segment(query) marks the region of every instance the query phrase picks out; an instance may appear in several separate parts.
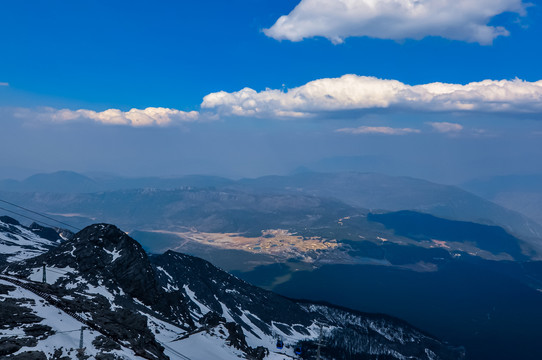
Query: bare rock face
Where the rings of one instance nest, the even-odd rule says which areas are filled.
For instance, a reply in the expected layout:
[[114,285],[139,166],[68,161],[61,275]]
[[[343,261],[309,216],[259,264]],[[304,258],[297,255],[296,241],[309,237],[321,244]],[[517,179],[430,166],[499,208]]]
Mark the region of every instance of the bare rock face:
[[17,299],[7,298],[2,302],[2,306],[0,306],[0,329],[8,329],[20,326],[21,325],[29,325],[37,323],[44,319],[37,316],[27,307],[21,305],[32,305],[35,300],[21,298]]
[[16,355],[4,356],[0,357],[0,360],[47,360],[46,356],[43,352],[39,351],[26,351]]
[[37,339],[30,337],[18,337],[13,336],[0,339],[0,358],[3,356],[12,354],[18,351],[23,347],[32,347],[37,345]]
[[98,335],[93,342],[93,345],[97,347],[106,351],[116,350],[120,350],[121,349],[119,345],[113,341],[102,335]]

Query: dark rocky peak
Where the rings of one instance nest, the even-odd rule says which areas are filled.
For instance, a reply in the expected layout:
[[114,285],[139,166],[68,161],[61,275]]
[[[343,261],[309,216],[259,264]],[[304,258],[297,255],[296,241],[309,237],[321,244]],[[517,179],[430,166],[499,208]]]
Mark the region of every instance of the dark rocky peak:
[[[68,243],[73,249],[73,253],[79,261],[79,266],[89,265],[92,267],[96,265],[103,267],[118,267],[117,264],[139,266],[143,268],[150,267],[146,254],[141,245],[114,225],[104,224],[95,224],[87,227],[75,234],[72,241]],[[81,260],[89,260],[89,264]]]
[[146,254],[140,244],[112,224],[94,224],[78,232],[71,241],[66,242],[59,250],[58,255],[63,254],[71,264],[65,265],[76,267],[83,276],[90,280],[96,278],[114,282],[126,293],[140,300],[146,304],[152,304],[160,295],[159,288],[156,281],[154,271]]
[[20,234],[23,230],[27,230],[33,233],[42,239],[48,240],[54,242],[59,242],[63,240],[71,238],[74,234],[68,230],[56,227],[50,227],[44,226],[34,222],[29,226],[24,226],[17,220],[8,216],[0,216],[0,231],[6,232],[10,232]]
[[157,282],[155,274],[146,253],[138,243],[115,226],[106,224],[96,224],[87,227],[74,235],[72,239],[63,242],[57,247],[42,255],[28,260],[23,264],[9,266],[11,269],[24,275],[31,269],[40,268],[44,262],[48,268],[69,269],[61,281],[65,283],[75,283],[80,276],[88,283],[95,287],[102,286],[117,293],[121,290],[128,295],[139,300],[147,305],[154,304],[161,295],[161,290]]
[[0,221],[6,224],[13,225],[21,225],[17,220],[12,218],[8,216],[0,216]]
[[21,234],[22,230],[26,228],[16,220],[8,216],[1,216],[0,219],[0,232],[7,234]]
[[82,241],[105,248],[110,248],[119,246],[124,247],[131,247],[141,249],[141,246],[117,227],[114,225],[101,223],[99,224],[95,224],[88,226],[79,232],[74,237],[74,241]]
[[74,235],[72,239],[64,242],[44,254],[17,264],[8,265],[7,271],[22,276],[29,277],[33,274],[40,273],[44,263],[52,275],[49,283],[58,288],[76,289],[81,292],[90,291],[96,295],[113,296],[115,301],[122,306],[133,307],[136,303],[143,312],[151,307],[169,320],[189,327],[193,327],[193,322],[187,314],[188,310],[183,303],[183,295],[179,292],[166,292],[162,287],[145,251],[136,241],[115,226],[107,224],[96,224],[87,227]]
[[73,233],[68,230],[57,228],[46,227],[39,224],[34,221],[28,228],[34,233],[42,238],[55,242],[60,242],[67,239],[73,237]]
[[7,234],[20,234],[23,227],[18,221],[8,216],[1,216],[0,219],[0,232]]

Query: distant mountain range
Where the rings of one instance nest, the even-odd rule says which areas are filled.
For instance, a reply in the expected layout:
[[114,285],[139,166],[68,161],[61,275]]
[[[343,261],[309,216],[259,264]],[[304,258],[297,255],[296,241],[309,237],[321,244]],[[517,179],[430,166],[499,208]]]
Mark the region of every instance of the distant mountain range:
[[131,179],[108,176],[92,178],[70,172],[36,175],[20,182],[4,180],[0,182],[0,197],[52,214],[58,214],[81,227],[97,221],[104,221],[118,224],[124,228],[133,230],[156,229],[174,229],[180,227],[194,227],[201,231],[222,232],[243,232],[253,236],[274,226],[302,228],[325,226],[343,216],[366,214],[370,211],[377,212],[411,210],[429,214],[446,219],[472,222],[501,227],[521,240],[531,251],[542,255],[542,225],[520,214],[453,186],[441,185],[418,179],[367,173],[318,173],[306,172],[288,176],[270,176],[254,179],[231,180],[217,177],[201,176],[189,176],[178,178],[141,178]]
[[234,182],[228,179],[219,177],[194,175],[181,177],[169,178],[152,177],[136,178],[130,178],[104,174],[88,176],[74,172],[68,171],[59,171],[53,173],[37,174],[29,177],[23,180],[12,180],[8,179],[0,180],[0,191],[21,192],[39,192],[62,193],[89,193],[110,191],[147,188],[166,189],[172,189],[192,186],[203,187],[224,186]]
[[530,175],[517,175],[499,176],[474,180],[460,185],[464,189],[500,205],[519,212],[528,216],[539,223],[542,223],[542,174],[534,174]]
[[414,210],[449,219],[476,222],[485,224],[502,226],[508,231],[525,239],[542,238],[542,229],[541,225],[520,214],[497,205],[465,191],[457,187],[437,184],[423,180],[406,177],[398,177],[379,174],[347,172],[343,173],[302,173],[288,177],[274,176],[239,181],[240,186],[245,186],[263,191],[293,191],[311,194],[315,196],[335,198],[352,206],[361,207],[368,209],[393,211],[406,210]]

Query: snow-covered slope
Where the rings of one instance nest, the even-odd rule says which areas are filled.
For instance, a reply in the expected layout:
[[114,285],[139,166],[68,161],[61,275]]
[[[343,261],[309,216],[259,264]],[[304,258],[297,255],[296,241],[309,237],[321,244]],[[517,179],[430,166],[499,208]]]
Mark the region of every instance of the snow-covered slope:
[[[65,312],[48,303],[40,296],[30,291],[5,280],[0,279],[0,297],[2,304],[0,311],[2,322],[0,326],[0,356],[10,352],[23,354],[28,351],[42,352],[49,359],[65,356],[72,358],[77,354],[80,347],[81,329],[85,325]],[[98,359],[104,355],[99,345],[107,341],[99,332],[86,328],[83,332],[83,345],[86,354]],[[110,353],[120,358],[129,359],[134,358],[134,352],[126,348],[113,343]],[[26,354],[30,357],[41,358],[38,354]],[[11,343],[11,350],[7,345]]]
[[[8,335],[16,332],[24,333],[29,324],[13,324],[10,316],[2,316],[0,323],[0,355],[16,355],[28,350],[52,355],[62,347],[62,354],[74,359],[75,352],[67,353],[68,339],[55,344],[56,339],[77,335],[65,332],[87,326],[95,332],[87,334],[88,352],[97,358],[112,359],[141,357],[151,359],[283,359],[296,357],[295,348],[300,347],[303,359],[315,357],[318,342],[322,342],[321,351],[322,359],[344,359],[385,357],[389,359],[459,359],[464,356],[463,351],[443,343],[397,319],[381,315],[365,314],[331,306],[294,301],[253,286],[226,273],[203,260],[170,251],[162,255],[149,257],[137,242],[112,225],[98,224],[86,228],[73,237],[39,256],[8,265],[4,272],[1,285],[3,301],[31,308],[32,324],[47,325],[37,339],[37,344],[29,342],[13,347],[17,340]],[[42,263],[46,264],[47,284],[38,283],[41,279]],[[284,340],[284,348],[276,349],[277,339]],[[1,354],[3,344],[13,349]]]
[[44,227],[34,222],[28,227],[22,225],[16,220],[6,216],[0,216],[0,265],[4,262],[15,262],[39,255],[60,244],[61,241],[66,240],[73,235],[69,231]]

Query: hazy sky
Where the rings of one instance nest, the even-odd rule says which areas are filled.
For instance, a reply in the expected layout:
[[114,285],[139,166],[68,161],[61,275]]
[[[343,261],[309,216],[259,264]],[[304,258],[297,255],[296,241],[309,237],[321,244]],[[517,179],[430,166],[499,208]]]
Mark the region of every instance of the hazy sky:
[[111,172],[127,175],[173,175],[200,173],[237,177],[288,173],[301,166],[319,170],[356,170],[415,176],[450,184],[481,176],[542,172],[542,2],[514,0],[410,0],[182,1],[47,1],[2,2],[0,29],[0,178],[18,177],[37,172],[62,170]]

